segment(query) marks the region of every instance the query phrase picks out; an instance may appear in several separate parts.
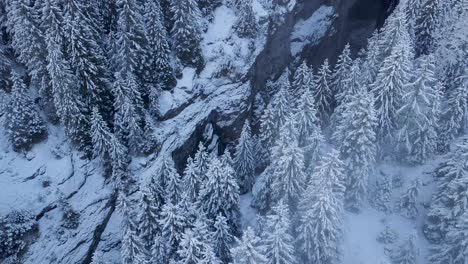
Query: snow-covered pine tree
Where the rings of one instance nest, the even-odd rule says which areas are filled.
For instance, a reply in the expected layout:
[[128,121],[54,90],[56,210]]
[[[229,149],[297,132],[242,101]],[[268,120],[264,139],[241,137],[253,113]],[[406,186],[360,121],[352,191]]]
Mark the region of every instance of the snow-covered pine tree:
[[304,159],[303,150],[298,145],[296,134],[296,126],[293,118],[289,118],[281,130],[281,138],[273,149],[275,153],[274,160],[271,165],[273,173],[272,172],[273,181],[271,186],[272,192],[272,197],[273,201],[278,201],[282,200],[289,206],[294,209],[296,208],[297,201],[304,190],[305,179],[304,170]]
[[432,253],[430,257],[430,263],[439,264],[453,263],[454,264],[465,264],[468,257],[468,214],[466,211],[460,218],[458,222],[447,234],[445,241],[440,244],[435,246]]
[[[406,42],[408,46],[404,47],[407,52],[408,50],[407,59],[411,61],[414,57],[414,54],[412,54],[412,44],[409,33],[408,28],[408,23],[405,10],[404,11],[403,5],[399,5],[390,16],[386,19],[384,26],[381,30],[379,34],[375,36],[376,62],[383,62],[384,59],[390,56],[392,52],[397,46],[403,42]],[[382,65],[378,65],[379,68]]]
[[65,59],[60,44],[56,42],[57,37],[54,32],[48,32],[47,37],[47,48],[48,52],[47,60],[48,64],[47,67],[51,80],[54,102],[57,113],[67,132],[73,143],[77,145],[78,149],[82,151],[87,155],[91,155],[92,151],[90,129],[90,109],[79,90],[77,78],[71,71],[68,63]]
[[465,201],[468,199],[468,166],[467,162],[468,154],[468,138],[465,137],[461,143],[456,146],[449,156],[447,161],[440,166],[436,171],[437,181],[437,190],[433,196],[426,220],[424,231],[425,236],[431,241],[436,242],[440,242],[444,240],[446,234],[455,224],[463,213],[468,209]]
[[139,232],[140,236],[148,251],[152,248],[157,237],[160,232],[160,227],[158,221],[160,212],[161,204],[155,198],[153,194],[149,188],[146,187],[142,189],[140,199],[140,205],[141,207],[139,217]]
[[299,203],[299,209],[305,212],[309,207],[309,205],[313,204],[316,199],[315,195],[320,191],[322,187],[331,184],[333,192],[337,200],[343,203],[344,199],[345,191],[344,181],[345,181],[344,163],[339,159],[339,151],[331,148],[330,152],[322,157],[319,164],[314,169],[311,176],[308,180],[306,189]]
[[437,0],[422,0],[417,7],[410,7],[415,8],[419,7],[414,25],[414,30],[416,46],[416,51],[417,55],[428,54],[434,50],[434,34],[436,30],[437,24],[439,23],[438,19],[440,15],[439,13],[441,10],[441,1]]
[[193,202],[197,201],[201,185],[201,178],[196,169],[195,164],[192,158],[190,156],[187,161],[186,167],[184,171],[182,180],[183,182],[183,188],[184,192],[191,201]]
[[301,98],[305,92],[310,92],[314,83],[313,84],[314,81],[313,70],[308,67],[306,61],[304,60],[301,64],[296,70],[294,74],[293,81],[291,87],[291,91],[290,93],[292,98],[294,102],[296,102],[301,99]]
[[403,105],[397,112],[399,120],[398,140],[401,152],[398,156],[403,160],[413,163],[420,164],[427,160],[436,151],[437,141],[437,125],[439,116],[441,95],[440,92],[440,85],[435,76],[434,70],[435,66],[432,57],[422,58],[421,67],[415,81],[406,87],[403,97]]
[[246,120],[243,127],[238,143],[236,147],[236,151],[234,161],[234,168],[236,172],[241,194],[242,193],[246,193],[250,191],[255,181],[255,176],[254,151],[254,147],[252,139],[251,131],[249,122]]
[[115,112],[114,117],[114,128],[117,138],[127,146],[132,153],[140,153],[144,141],[142,125],[142,106],[140,93],[138,91],[138,87],[132,73],[128,72],[124,75],[120,72],[116,72],[113,90],[115,100],[114,103]]
[[314,102],[313,98],[309,91],[306,91],[302,93],[297,110],[294,116],[295,123],[297,128],[298,142],[298,146],[302,148],[304,152],[304,162],[305,168],[308,168],[311,163],[318,160],[321,146],[324,140],[321,129],[320,125],[320,121],[317,116],[317,111]]
[[[80,91],[84,92],[84,96],[91,107],[98,107],[106,121],[110,120],[112,112],[112,104],[110,76],[106,59],[104,55],[104,51],[100,45],[100,38],[94,30],[92,18],[85,16],[86,11],[84,6],[75,2],[75,6],[71,7],[65,15],[64,22],[65,31],[64,35],[66,39],[66,50],[73,73],[76,75],[79,82]],[[73,1],[68,2],[70,5]]]
[[91,118],[91,133],[93,152],[93,158],[99,158],[103,161],[109,161],[106,159],[109,159],[112,151],[111,148],[111,141],[113,140],[114,136],[110,131],[106,123],[103,119],[97,107],[93,107]]
[[188,228],[183,232],[181,241],[179,247],[177,251],[179,261],[177,263],[186,264],[197,264],[201,262],[203,257],[202,253],[203,251],[203,246],[206,241],[201,241],[197,235],[196,235],[192,229]]
[[39,140],[47,134],[47,130],[44,121],[36,109],[33,101],[28,94],[28,91],[21,77],[16,72],[12,72],[11,78],[13,84],[10,103],[6,108],[6,116],[5,129],[11,143],[16,151],[27,150],[31,147],[34,142]]
[[148,42],[148,49],[146,50],[149,62],[149,66],[148,70],[150,71],[152,78],[151,83],[153,86],[160,85],[163,89],[168,90],[176,85],[176,80],[174,76],[173,69],[170,60],[170,50],[168,42],[168,38],[166,29],[164,26],[164,20],[159,1],[147,1],[145,7],[145,14],[144,14],[146,29],[146,35]]
[[11,37],[11,45],[18,57],[18,61],[24,64],[32,78],[30,86],[39,88],[40,95],[45,101],[40,105],[46,112],[49,118],[57,119],[57,114],[53,102],[52,89],[50,85],[50,81],[47,70],[47,45],[45,40],[44,33],[41,29],[38,21],[36,20],[37,10],[30,6],[28,0],[6,1],[6,27]]
[[267,260],[264,254],[264,248],[262,245],[261,239],[257,236],[251,227],[248,227],[244,232],[241,240],[237,240],[237,246],[231,249],[232,256],[234,264],[266,264]]
[[330,86],[331,75],[332,73],[330,69],[328,59],[325,59],[322,65],[319,69],[315,79],[315,85],[313,86],[311,91],[313,96],[315,99],[315,104],[317,108],[319,115],[322,124],[326,124],[329,120],[328,120],[332,110],[333,104],[333,94],[332,90]]
[[333,113],[331,117],[331,126],[334,130],[332,137],[333,141],[338,145],[342,142],[347,132],[342,130],[339,125],[347,121],[344,118],[351,102],[358,92],[363,89],[363,81],[361,69],[356,61],[349,70],[348,75],[346,79],[341,80],[341,85],[346,88],[342,91],[336,94],[335,98],[337,102],[337,106]]
[[174,0],[171,5],[171,9],[174,15],[173,17],[174,25],[172,29],[172,33],[174,41],[174,48],[178,57],[184,65],[196,68],[199,73],[202,70],[205,64],[200,45],[201,38],[200,25],[200,18],[201,16],[200,11],[195,0]]
[[378,123],[377,128],[377,137],[380,147],[385,150],[386,145],[390,147],[393,143],[397,126],[397,112],[402,103],[403,89],[409,84],[412,68],[410,57],[407,56],[408,50],[408,45],[407,41],[403,41],[395,46],[390,55],[384,60],[383,65],[380,69],[375,81],[372,86],[372,91],[375,96],[375,104]]
[[301,216],[297,232],[298,233],[297,244],[303,258],[304,263],[319,263],[327,264],[336,263],[339,256],[339,241],[341,234],[341,227],[342,202],[333,190],[333,189],[330,181],[327,185],[319,187],[318,193],[314,194],[315,198],[312,204],[307,205],[307,209]]
[[239,192],[234,170],[229,166],[223,165],[217,157],[214,157],[209,166],[207,173],[207,182],[204,183],[200,192],[200,196],[199,201],[200,201],[202,210],[206,213],[209,218],[213,220],[220,214],[226,217],[231,230],[232,234],[236,236],[240,234],[240,215]]
[[175,257],[180,244],[182,239],[182,235],[186,229],[190,227],[190,224],[187,218],[186,213],[180,203],[178,204],[173,204],[169,203],[162,206],[161,216],[159,222],[161,229],[162,238],[165,244],[167,249],[167,256],[169,259]]
[[172,158],[168,156],[163,158],[162,163],[157,176],[157,181],[162,190],[164,194],[164,203],[170,203],[175,204],[182,200],[181,199],[183,191],[182,181],[177,171],[176,171],[174,162]]
[[397,207],[399,208],[398,209],[402,210],[403,215],[409,218],[414,218],[418,215],[417,200],[420,190],[421,186],[421,182],[418,178],[413,181],[411,185],[407,190],[400,198]]
[[238,5],[239,11],[238,19],[234,27],[239,37],[251,38],[255,38],[258,28],[256,18],[252,6],[252,0],[240,0]]
[[125,79],[129,78],[128,75],[133,75],[135,78],[139,92],[144,96],[148,96],[149,90],[143,85],[146,85],[148,81],[148,75],[147,66],[148,61],[144,49],[147,45],[147,41],[144,29],[144,23],[140,8],[136,0],[117,0],[117,6],[118,16],[116,38],[116,48],[117,50],[112,59],[112,62],[115,69],[120,72]]
[[294,251],[293,238],[291,234],[291,226],[288,206],[280,201],[277,205],[272,208],[272,213],[267,216],[266,223],[266,232],[262,235],[264,236],[265,256],[268,264],[284,264],[286,263],[293,264],[297,262]]
[[376,151],[376,138],[374,129],[376,125],[376,121],[375,112],[373,106],[374,100],[372,94],[367,92],[365,88],[361,88],[355,96],[351,100],[345,113],[343,113],[342,123],[339,125],[337,130],[342,131],[344,136],[339,147],[341,157],[345,164],[345,170],[347,174],[346,181],[346,206],[351,209],[358,210],[362,205],[367,195],[367,184],[370,169],[375,159]]
[[151,256],[149,260],[151,264],[165,264],[169,262],[168,257],[168,246],[164,238],[161,234],[158,234],[152,243],[153,243],[153,247],[151,249]]
[[271,150],[274,146],[279,137],[281,128],[282,128],[286,121],[292,114],[292,108],[290,100],[289,89],[289,82],[286,77],[285,79],[282,79],[281,87],[277,94],[273,98],[265,110],[265,111],[261,118],[261,130],[260,134],[261,138],[262,150],[263,151],[262,158],[264,162],[268,164],[270,160]]
[[222,262],[216,255],[211,245],[205,245],[202,252],[202,259],[199,264],[221,264]]
[[231,263],[232,259],[230,250],[234,241],[234,237],[231,233],[230,229],[227,223],[227,219],[221,215],[218,215],[214,224],[213,243],[214,247],[214,251],[217,257],[224,263]]
[[392,259],[393,263],[398,264],[417,264],[418,262],[419,250],[417,246],[417,235],[415,231],[414,233],[409,236],[408,240],[407,240],[398,248],[394,251],[392,255]]
[[339,56],[336,63],[331,79],[332,85],[331,83],[333,93],[336,94],[343,93],[347,89],[345,80],[347,79],[354,61],[351,59],[351,55],[350,46],[348,42],[344,48],[342,52]]
[[372,206],[376,209],[380,211],[386,212],[390,212],[392,207],[391,201],[392,193],[393,188],[391,179],[388,175],[381,172],[379,177],[375,185],[373,194],[371,195],[370,202]]
[[200,185],[199,187],[201,188],[203,184],[207,181],[207,173],[210,161],[209,158],[206,148],[203,143],[204,142],[200,142],[198,146],[198,149],[194,157],[194,161],[195,173],[197,173],[200,178]]
[[123,234],[122,242],[120,251],[123,264],[145,263],[147,258],[147,253],[145,250],[144,244],[141,240],[137,233],[137,225],[134,221],[130,206],[130,202],[124,193],[120,192],[118,197],[119,201],[119,207],[123,216],[122,224]]
[[453,80],[454,87],[450,87],[446,92],[443,104],[443,110],[440,118],[438,147],[440,151],[444,152],[448,150],[451,141],[464,130],[468,109],[468,67],[466,67],[463,74]]

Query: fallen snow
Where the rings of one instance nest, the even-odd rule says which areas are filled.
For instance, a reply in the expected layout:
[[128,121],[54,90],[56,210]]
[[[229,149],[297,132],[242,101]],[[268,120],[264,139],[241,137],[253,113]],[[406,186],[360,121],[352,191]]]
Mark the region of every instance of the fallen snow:
[[290,36],[291,44],[291,52],[293,56],[294,56],[301,52],[305,45],[310,44],[308,43],[314,44],[326,34],[330,28],[335,18],[335,12],[334,8],[330,6],[322,5],[319,9],[314,12],[308,19],[297,22],[295,26],[293,31]]

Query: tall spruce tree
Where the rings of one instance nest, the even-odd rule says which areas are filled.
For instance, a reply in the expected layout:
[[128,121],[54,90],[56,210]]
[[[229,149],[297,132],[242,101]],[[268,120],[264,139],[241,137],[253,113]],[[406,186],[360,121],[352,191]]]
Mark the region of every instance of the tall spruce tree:
[[446,264],[444,263],[462,264],[466,263],[468,256],[468,213],[465,212],[460,218],[456,225],[448,231],[445,241],[440,244],[435,246],[432,253],[430,257],[430,262],[436,264]]
[[231,263],[232,259],[230,250],[234,241],[234,237],[231,232],[228,223],[227,225],[227,220],[223,215],[218,215],[214,224],[214,230],[213,239],[214,251],[217,257],[224,263]]
[[408,44],[406,41],[398,44],[392,51],[389,57],[386,58],[377,76],[376,80],[372,86],[372,90],[376,99],[375,105],[378,122],[377,129],[377,137],[381,147],[388,146],[394,142],[395,132],[397,128],[397,112],[401,105],[402,104],[401,99],[403,95],[403,89],[409,84],[412,67],[410,59],[407,55]]
[[403,106],[398,110],[399,120],[398,140],[401,152],[399,155],[402,159],[414,163],[419,164],[425,161],[435,152],[437,141],[437,126],[440,109],[440,85],[435,76],[434,70],[435,66],[431,58],[424,58],[416,80],[411,84],[406,87],[403,97]]
[[142,240],[145,245],[148,252],[152,249],[159,233],[160,233],[160,228],[158,220],[160,215],[161,204],[156,200],[154,195],[149,188],[146,187],[141,191],[140,202],[141,207],[139,217],[139,233]]
[[195,0],[174,0],[171,5],[171,9],[174,15],[173,17],[174,25],[172,29],[172,33],[174,41],[174,48],[178,57],[184,65],[190,66],[196,68],[199,73],[205,65],[200,45],[201,38],[200,25],[200,11]]
[[332,85],[332,89],[335,94],[342,93],[347,89],[345,80],[348,79],[348,75],[350,71],[353,64],[353,60],[351,58],[351,54],[350,47],[349,43],[347,43],[338,58],[331,78]]
[[226,217],[232,233],[236,236],[240,234],[240,210],[238,185],[235,176],[234,170],[229,166],[223,165],[217,157],[214,157],[209,166],[207,173],[207,182],[205,182],[200,193],[200,197],[201,207],[210,219],[214,220],[220,214]]
[[167,257],[170,258],[176,257],[176,254],[182,239],[182,235],[185,229],[190,228],[190,223],[188,218],[187,220],[187,212],[183,208],[181,203],[175,204],[168,203],[162,207],[161,216],[159,222],[161,229],[162,239],[166,245],[167,251]]
[[340,153],[345,165],[345,170],[347,174],[346,187],[346,197],[347,207],[354,209],[359,209],[364,202],[367,192],[367,185],[370,168],[375,160],[376,150],[376,138],[374,129],[376,125],[376,121],[375,112],[373,106],[374,101],[372,95],[363,88],[352,98],[346,111],[343,115],[342,123],[339,125],[337,130],[342,131],[343,136],[339,146]]
[[441,7],[441,1],[437,0],[422,0],[417,7],[419,7],[415,21],[414,26],[414,31],[416,43],[416,50],[418,55],[425,54],[427,55],[430,52],[434,50],[434,36],[440,15]]
[[264,264],[268,262],[264,254],[264,248],[259,237],[255,235],[255,233],[251,227],[248,227],[244,232],[241,240],[237,240],[237,246],[231,250],[233,258],[233,264]]
[[264,233],[265,255],[268,264],[284,264],[288,263],[292,264],[297,263],[294,250],[293,242],[293,238],[291,234],[291,226],[288,206],[280,202],[279,204],[272,208],[272,213],[267,216],[266,225],[266,232]]
[[255,175],[254,152],[254,147],[250,127],[248,120],[246,120],[242,130],[236,150],[234,161],[234,168],[236,172],[240,188],[240,193],[246,193],[250,191],[255,181]]
[[468,209],[466,201],[468,196],[468,166],[467,162],[468,154],[468,138],[465,137],[455,148],[450,154],[447,161],[440,166],[436,171],[437,181],[437,189],[432,198],[431,204],[428,212],[424,229],[425,236],[431,241],[436,242],[440,242],[444,240],[447,233],[455,224],[463,213]]
[[164,26],[164,20],[159,1],[147,1],[145,7],[145,13],[144,17],[146,29],[146,36],[148,41],[147,50],[146,49],[149,65],[148,70],[151,74],[152,77],[151,82],[152,85],[160,85],[163,89],[168,90],[175,86],[176,82],[170,60],[170,50],[168,42],[168,38],[166,29]]
[[420,191],[421,185],[420,181],[418,178],[413,181],[411,185],[406,191],[400,198],[398,204],[398,208],[402,211],[403,215],[409,218],[414,218],[418,216],[417,199]]
[[237,33],[240,37],[244,37],[251,38],[255,37],[258,29],[256,18],[252,6],[252,0],[240,0],[238,5],[239,9],[239,14],[238,19],[234,27]]
[[294,74],[293,81],[291,87],[291,96],[294,100],[296,102],[300,99],[305,92],[310,92],[314,83],[314,81],[313,70],[308,67],[306,61],[304,60],[301,64],[296,70]]
[[199,193],[201,186],[201,177],[198,173],[196,169],[195,164],[192,158],[190,156],[187,161],[186,167],[183,174],[183,185],[184,191],[187,196],[187,198],[194,202],[197,201]]
[[27,150],[32,146],[33,142],[38,140],[47,134],[45,123],[35,107],[33,101],[28,94],[28,91],[21,77],[14,71],[11,76],[13,84],[10,103],[6,108],[6,116],[5,129],[11,143],[16,151]]
[[112,104],[110,76],[107,61],[101,46],[99,37],[94,30],[92,18],[86,16],[86,7],[75,3],[75,6],[70,7],[65,16],[64,20],[66,31],[64,35],[67,40],[66,50],[72,70],[77,77],[79,84],[80,91],[84,93],[89,105],[99,108],[101,113],[104,115],[106,120],[110,119],[112,112]]
[[333,93],[330,86],[331,75],[332,73],[330,69],[328,60],[327,58],[319,69],[315,79],[315,85],[313,86],[312,93],[315,99],[315,103],[322,123],[327,123],[329,116],[331,113],[334,98],[333,97]]
[[54,103],[58,115],[73,143],[77,145],[79,150],[84,151],[87,155],[91,155],[90,115],[90,110],[77,85],[78,83],[76,77],[70,70],[62,52],[62,48],[56,41],[56,37],[53,32],[49,32],[47,39],[48,43],[47,48],[49,53],[47,59],[48,63],[47,68],[50,75],[53,92]]
[[103,118],[99,112],[98,108],[94,107],[92,112],[91,119],[91,134],[93,150],[93,158],[99,158],[103,161],[107,161],[110,157],[111,153],[111,143],[115,136],[111,132]]

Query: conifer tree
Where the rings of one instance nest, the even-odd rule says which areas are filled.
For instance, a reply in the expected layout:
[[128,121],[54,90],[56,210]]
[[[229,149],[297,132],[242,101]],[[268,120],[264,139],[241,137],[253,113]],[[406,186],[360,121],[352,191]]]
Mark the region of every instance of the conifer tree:
[[406,53],[407,53],[408,45],[404,43],[399,43],[392,51],[390,56],[385,59],[383,65],[380,69],[375,82],[372,86],[372,90],[375,96],[375,104],[378,123],[377,130],[377,136],[381,146],[385,145],[384,143],[390,144],[394,141],[395,131],[397,127],[397,111],[401,106],[401,100],[405,86],[409,83],[411,71],[411,63]]
[[121,73],[123,78],[131,78],[126,75],[131,75],[135,76],[135,80],[139,87],[139,91],[144,95],[146,95],[148,91],[144,91],[144,87],[141,85],[147,83],[146,66],[147,59],[143,48],[147,46],[147,41],[144,29],[144,23],[140,8],[135,0],[117,0],[117,6],[118,16],[117,27],[116,46],[117,50],[113,58],[114,67]]
[[209,157],[206,148],[202,142],[200,142],[198,146],[198,149],[194,157],[194,161],[195,171],[199,176],[201,180],[200,182],[201,182],[200,188],[207,180],[207,173],[209,165]]
[[418,6],[420,9],[418,10],[414,26],[414,30],[416,41],[416,46],[417,54],[429,54],[434,48],[434,34],[436,30],[437,24],[439,23],[438,18],[440,16],[439,12],[441,11],[441,5],[439,0],[422,0]]
[[331,185],[332,192],[335,196],[337,201],[343,204],[345,192],[345,187],[344,183],[345,179],[344,163],[340,160],[338,150],[332,149],[331,151],[322,157],[319,164],[315,167],[309,180],[308,180],[306,189],[299,203],[299,209],[305,212],[309,207],[312,204],[316,201],[316,194],[325,186]]
[[409,236],[408,240],[407,240],[397,249],[393,252],[393,256],[392,257],[393,263],[398,264],[414,264],[418,263],[417,258],[418,260],[419,251],[417,247],[417,235],[414,233]]
[[398,205],[398,209],[403,210],[404,217],[405,216],[409,218],[415,218],[418,214],[417,204],[416,201],[418,197],[420,190],[420,186],[421,184],[419,179],[415,179],[411,185],[407,190],[400,198]]
[[46,135],[47,131],[44,121],[37,111],[31,98],[29,97],[28,92],[20,76],[14,71],[11,76],[13,84],[12,93],[10,103],[7,107],[5,128],[13,147],[16,151],[23,150],[23,149],[28,150],[31,146],[33,142]]
[[254,147],[251,134],[249,121],[247,119],[242,130],[236,150],[234,161],[234,168],[236,172],[240,188],[240,192],[243,193],[249,192],[251,190],[255,180],[255,168],[254,159],[253,155]]
[[113,90],[115,100],[114,103],[115,112],[114,117],[114,128],[117,138],[127,146],[132,153],[141,153],[143,143],[142,116],[142,106],[140,93],[138,91],[137,85],[133,75],[130,73],[124,75],[119,72],[115,73],[115,80]]
[[147,50],[149,66],[148,71],[150,71],[152,78],[151,82],[153,86],[157,85],[161,85],[161,88],[168,90],[176,85],[176,81],[170,61],[170,51],[166,29],[164,26],[164,20],[159,1],[147,1],[145,8],[145,16],[146,36],[148,41]]
[[338,249],[341,232],[340,224],[341,226],[340,216],[342,212],[342,201],[338,200],[338,196],[333,192],[332,185],[318,187],[322,188],[316,195],[312,204],[308,205],[309,208],[302,215],[298,229],[298,234],[297,243],[305,263],[335,263],[339,255]]
[[214,224],[214,230],[213,239],[214,251],[217,257],[224,263],[231,263],[232,259],[230,249],[234,241],[234,237],[231,232],[227,223],[227,219],[221,215],[218,215]]
[[407,59],[411,60],[414,56],[412,49],[411,41],[408,29],[408,22],[405,11],[403,5],[399,5],[394,11],[388,18],[385,22],[384,26],[381,31],[382,32],[375,37],[377,42],[375,47],[377,52],[375,60],[377,62],[383,62],[383,60],[390,56],[394,49],[399,45],[403,43],[407,43],[407,45],[404,49],[404,51],[407,51]]
[[140,204],[141,206],[139,218],[139,228],[140,236],[142,240],[145,244],[147,250],[151,250],[156,239],[160,231],[159,223],[158,222],[160,211],[161,206],[155,198],[153,194],[149,188],[145,188],[141,191]]
[[441,114],[439,129],[439,150],[444,151],[448,150],[448,147],[451,141],[462,132],[466,122],[466,118],[468,111],[468,67],[467,67],[464,74],[456,78],[454,82],[455,86],[446,91],[446,95],[444,99],[444,108]]
[[347,207],[354,209],[359,209],[362,205],[365,199],[367,191],[367,183],[370,168],[375,158],[376,148],[375,141],[376,141],[374,129],[376,125],[376,119],[373,104],[373,99],[372,95],[362,88],[352,99],[343,116],[342,122],[339,126],[337,130],[342,131],[344,136],[339,147],[342,158],[345,164],[345,170],[347,174],[346,187],[346,195]]
[[200,262],[200,264],[219,264],[223,263],[221,261],[216,255],[211,245],[205,245],[202,252],[202,259]]
[[93,22],[90,18],[85,16],[86,11],[84,6],[77,4],[74,8],[70,8],[64,19],[66,31],[64,35],[67,40],[67,44],[66,49],[69,59],[71,65],[71,69],[78,78],[80,90],[85,92],[85,96],[89,104],[100,109],[101,113],[105,115],[107,121],[109,120],[112,110],[112,100],[110,91],[111,85],[109,81],[110,77],[107,62],[102,49],[99,43],[101,41],[93,29]]
[[393,186],[392,187],[392,182],[390,178],[387,174],[381,173],[381,177],[377,180],[373,195],[371,196],[370,201],[374,208],[380,211],[386,212],[390,212],[391,210],[391,197]]
[[187,161],[187,163],[183,176],[183,186],[185,194],[186,194],[191,201],[196,201],[198,198],[199,193],[201,184],[201,178],[196,169],[195,164],[192,158],[190,156]]
[[449,231],[445,240],[441,245],[436,245],[430,258],[430,263],[439,264],[451,263],[456,264],[465,264],[468,257],[467,253],[468,251],[468,213],[465,212],[461,217],[457,224]]
[[262,158],[268,161],[270,160],[270,153],[276,142],[279,137],[281,129],[286,122],[286,121],[292,113],[292,108],[290,100],[289,89],[289,84],[287,79],[282,81],[281,88],[269,104],[261,118],[262,121],[261,126],[261,139],[263,151],[265,152]]
[[189,223],[186,217],[186,212],[184,212],[180,204],[173,205],[175,204],[168,203],[162,207],[161,216],[159,222],[161,229],[162,238],[164,239],[164,242],[167,246],[167,257],[171,258],[175,257],[180,244],[182,239],[182,235],[185,229],[189,227]]
[[296,69],[291,87],[291,96],[294,100],[295,101],[300,100],[305,92],[310,92],[314,83],[314,78],[312,69],[310,69],[307,65],[306,61],[304,60],[298,68]]
[[287,128],[292,128],[295,132],[295,124],[292,118],[283,126],[281,133],[281,138],[285,140],[279,140],[278,145],[272,150],[278,154],[272,164],[271,164],[273,172],[272,174],[273,180],[271,188],[272,188],[272,195],[273,201],[283,200],[288,206],[294,208],[297,200],[304,190],[305,177],[304,172],[304,160],[303,151],[299,146],[294,134]]
[[210,219],[215,219],[220,214],[226,217],[232,233],[237,236],[240,232],[240,223],[239,192],[233,169],[230,167],[225,165],[223,166],[220,160],[216,156],[210,163],[207,173],[207,182],[205,182],[200,193],[200,197],[201,207]]
[[146,254],[143,243],[137,233],[137,225],[134,220],[133,217],[128,199],[121,191],[119,197],[119,206],[122,212],[123,216],[123,221],[122,226],[124,231],[122,240],[121,251],[121,255],[123,263],[127,264],[140,263],[145,263],[147,255]]
[[315,104],[316,104],[320,119],[323,123],[327,123],[330,114],[332,109],[333,103],[333,94],[330,87],[331,73],[329,66],[328,58],[323,63],[318,72],[316,76],[315,83],[312,90],[312,94],[315,99]]
[[424,58],[422,64],[422,68],[419,73],[417,78],[413,83],[406,87],[403,97],[403,105],[397,112],[400,120],[399,123],[398,140],[401,146],[402,153],[400,154],[403,160],[407,160],[413,163],[419,164],[427,160],[430,156],[435,151],[437,142],[437,125],[440,109],[440,87],[439,83],[435,77],[434,69],[435,65],[431,58]]
[[361,70],[358,64],[354,63],[350,68],[346,79],[341,80],[341,85],[346,88],[340,92],[335,96],[337,102],[337,106],[333,113],[331,117],[331,125],[334,129],[332,136],[334,142],[339,145],[343,140],[347,132],[342,130],[339,126],[348,120],[344,120],[349,107],[349,106],[358,92],[363,89],[362,76]]
[[56,41],[56,37],[52,31],[47,36],[48,46],[47,44],[48,55],[47,59],[48,63],[47,68],[51,79],[51,83],[53,90],[55,108],[57,109],[57,113],[65,127],[68,134],[72,140],[77,145],[79,149],[87,154],[91,153],[90,117],[90,109],[82,95],[79,92],[78,83],[76,77],[68,67],[68,63],[65,59],[60,46]]
[[201,35],[199,22],[200,16],[200,11],[195,0],[174,0],[171,5],[171,9],[174,15],[173,17],[174,25],[171,32],[174,40],[174,48],[178,57],[184,65],[195,67],[199,73],[204,68],[204,61],[200,45]]
[[182,194],[183,192],[182,187],[182,183],[179,175],[175,168],[174,160],[170,157],[164,157],[160,168],[156,177],[158,186],[163,193],[163,199],[165,203],[170,203],[175,204],[181,201]]
[[239,9],[239,14],[238,19],[234,27],[237,33],[240,37],[252,38],[256,36],[257,30],[257,23],[256,19],[255,14],[252,7],[252,0],[240,0],[238,5]]
[[237,240],[238,245],[231,250],[233,258],[233,264],[264,264],[268,262],[264,254],[264,248],[262,245],[260,238],[256,236],[252,228],[248,227],[244,232],[241,240]]
[[204,241],[201,241],[194,233],[189,227],[182,235],[182,237],[179,248],[177,252],[179,256],[179,263],[188,264],[196,264],[200,263],[203,257],[202,253],[203,251],[203,245]]
[[91,121],[91,134],[93,150],[93,158],[99,158],[104,161],[110,157],[111,151],[111,142],[114,138],[114,135],[110,131],[106,123],[103,119],[97,107],[94,107],[92,112]]
[[342,93],[347,89],[345,80],[348,79],[348,75],[350,71],[353,64],[353,61],[350,56],[351,55],[350,46],[348,42],[344,48],[342,52],[339,56],[335,65],[334,71],[331,78],[332,80],[332,89],[335,94]]
[[293,264],[297,262],[296,259],[293,244],[293,238],[290,233],[291,231],[291,225],[289,217],[289,210],[287,206],[281,202],[279,204],[272,208],[272,214],[268,215],[266,220],[267,230],[264,235],[265,251],[265,256],[267,259],[267,263],[272,264],[282,264],[289,263]]
[[458,144],[454,150],[450,154],[447,161],[436,171],[437,181],[437,190],[433,196],[430,207],[428,212],[424,229],[424,234],[430,241],[437,242],[443,241],[448,231],[452,228],[459,218],[467,209],[466,201],[468,196],[468,169],[468,165],[466,161],[468,156],[468,139],[464,137],[462,143]]
[[321,145],[324,140],[320,126],[320,121],[317,116],[317,111],[314,102],[314,100],[310,92],[307,91],[302,94],[297,111],[294,116],[295,123],[297,128],[298,142],[298,146],[304,150],[304,162],[305,168],[308,168],[310,164],[318,159],[320,152]]

